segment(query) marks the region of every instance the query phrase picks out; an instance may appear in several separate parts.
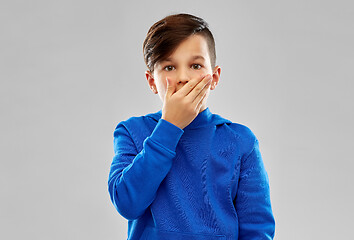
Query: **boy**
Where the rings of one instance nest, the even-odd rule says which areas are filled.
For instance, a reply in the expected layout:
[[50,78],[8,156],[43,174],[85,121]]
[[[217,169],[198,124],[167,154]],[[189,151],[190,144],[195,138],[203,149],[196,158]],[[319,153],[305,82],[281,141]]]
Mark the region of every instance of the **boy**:
[[264,167],[257,138],[249,128],[243,125],[234,123],[211,112],[206,103],[210,90],[214,90],[219,80],[221,68],[215,65],[216,56],[214,38],[208,28],[208,24],[201,18],[187,14],[176,14],[168,16],[154,24],[149,30],[143,44],[144,58],[148,69],[145,74],[151,90],[160,97],[163,103],[162,110],[139,117],[132,117],[118,124],[114,132],[114,155],[109,174],[108,188],[112,203],[120,214],[128,220],[128,240],[150,239],[154,240],[195,239],[200,240],[273,239],[275,231],[275,223],[271,206],[268,176]]

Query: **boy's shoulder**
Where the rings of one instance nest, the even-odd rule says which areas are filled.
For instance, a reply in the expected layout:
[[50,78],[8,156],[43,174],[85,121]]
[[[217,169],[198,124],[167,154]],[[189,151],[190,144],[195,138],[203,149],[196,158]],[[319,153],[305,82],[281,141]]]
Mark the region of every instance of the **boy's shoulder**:
[[218,114],[213,114],[213,116],[220,124],[224,124],[236,135],[238,139],[240,139],[243,145],[246,146],[253,146],[254,143],[257,139],[255,135],[251,129],[247,126],[244,124],[237,122],[232,121],[227,118],[222,116]]
[[250,138],[254,138],[255,136],[255,135],[251,129],[247,126],[243,124],[235,122],[234,122],[229,125],[229,126],[234,132],[241,136],[247,137]]
[[153,121],[158,122],[162,115],[162,111],[161,110],[156,112],[146,114],[144,115],[134,115],[125,119],[120,121],[116,126],[116,128],[121,125],[126,126],[124,127],[135,126],[141,126],[145,124],[150,121]]

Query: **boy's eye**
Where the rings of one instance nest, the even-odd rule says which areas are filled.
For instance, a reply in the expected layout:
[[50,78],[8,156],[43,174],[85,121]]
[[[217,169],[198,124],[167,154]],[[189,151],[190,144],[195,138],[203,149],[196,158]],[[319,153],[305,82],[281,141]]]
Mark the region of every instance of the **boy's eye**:
[[167,71],[169,71],[173,70],[174,67],[170,65],[163,68]]
[[194,64],[193,63],[192,68],[196,69],[200,69],[201,67],[201,65],[199,64]]
[[[174,66],[170,65],[167,66],[166,67],[165,65],[164,70],[169,71],[171,71],[175,69]],[[192,64],[192,68],[197,70],[201,68],[202,66],[199,64]]]

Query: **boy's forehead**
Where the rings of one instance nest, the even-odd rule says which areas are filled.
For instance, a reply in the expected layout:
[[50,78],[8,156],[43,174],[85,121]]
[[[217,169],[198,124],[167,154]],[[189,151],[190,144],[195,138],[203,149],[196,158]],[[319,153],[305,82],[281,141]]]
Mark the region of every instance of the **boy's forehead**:
[[[189,59],[190,60],[204,60],[205,62],[205,57],[199,54],[194,54],[193,56],[193,54],[190,56],[184,55],[184,57]],[[170,56],[165,59],[161,61],[165,61],[164,62],[170,61],[174,61],[174,60],[173,56]]]

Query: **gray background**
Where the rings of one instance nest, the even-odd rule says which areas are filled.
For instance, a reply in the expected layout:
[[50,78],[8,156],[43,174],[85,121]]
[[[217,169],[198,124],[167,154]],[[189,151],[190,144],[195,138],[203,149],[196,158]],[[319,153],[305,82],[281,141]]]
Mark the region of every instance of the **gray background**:
[[0,239],[126,239],[127,221],[113,208],[107,189],[108,172],[113,156],[113,131],[118,122],[132,116],[139,116],[160,110],[162,104],[159,98],[150,91],[144,75],[145,67],[142,55],[142,44],[149,26],[170,13],[186,12],[202,17],[209,23],[216,40],[217,62],[222,68],[219,86],[209,95],[208,106],[212,112],[249,127],[259,140],[264,163],[269,175],[272,205],[276,221],[276,239],[343,239],[352,234],[354,192],[352,175],[353,125],[354,35],[353,30],[354,14],[352,1],[322,1],[318,0],[284,1],[166,1],[68,1],[20,1],[0,1],[0,75],[1,145],[0,160],[1,197],[0,214]]

